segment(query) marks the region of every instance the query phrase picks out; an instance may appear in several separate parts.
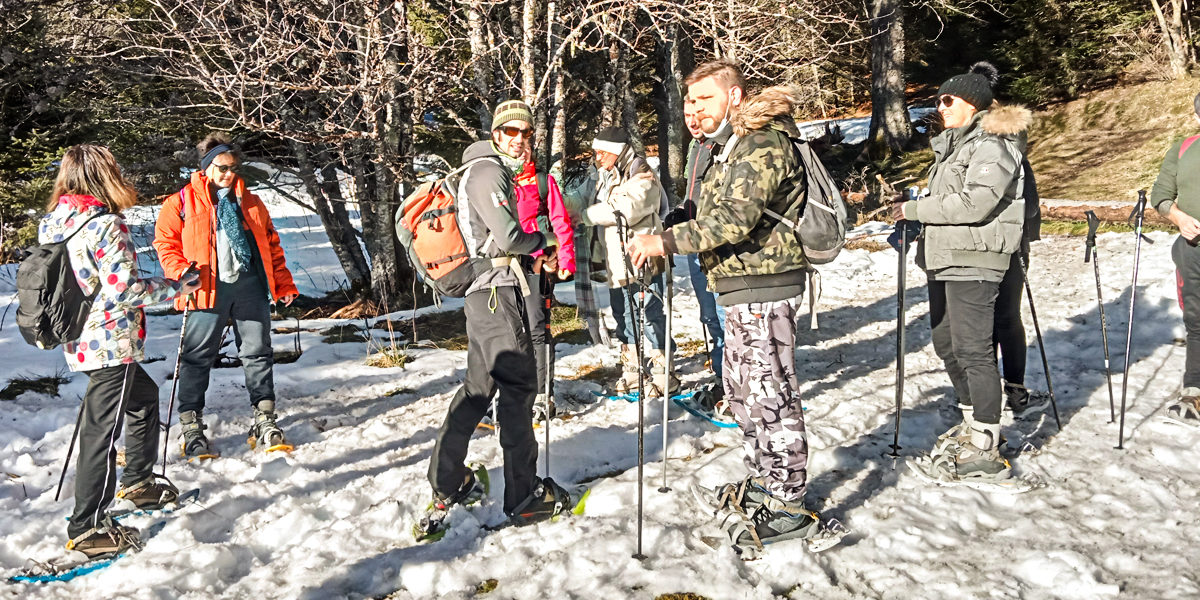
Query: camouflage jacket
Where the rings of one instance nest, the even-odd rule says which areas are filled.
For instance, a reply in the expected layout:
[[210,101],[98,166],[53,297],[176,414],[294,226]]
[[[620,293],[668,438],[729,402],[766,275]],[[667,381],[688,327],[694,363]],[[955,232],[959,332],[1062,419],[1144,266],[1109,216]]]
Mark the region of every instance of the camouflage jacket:
[[802,198],[805,176],[803,165],[793,149],[790,137],[800,137],[790,115],[796,102],[796,90],[789,86],[776,86],[747,100],[732,120],[735,137],[722,147],[714,149],[714,162],[702,180],[695,219],[674,226],[664,234],[664,243],[668,250],[682,254],[699,253],[701,265],[722,305],[776,301],[792,298],[803,292],[807,263],[795,231],[763,213],[765,207],[783,215]]

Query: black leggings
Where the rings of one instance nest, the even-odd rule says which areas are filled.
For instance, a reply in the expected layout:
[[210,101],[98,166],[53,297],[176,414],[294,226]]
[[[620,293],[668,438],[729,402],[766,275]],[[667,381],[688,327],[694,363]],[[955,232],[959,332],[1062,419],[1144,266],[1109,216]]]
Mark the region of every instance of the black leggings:
[[[1027,358],[1027,344],[1021,314],[1022,297],[1024,289],[1024,278],[1019,259],[1020,254],[1014,253],[1011,258],[1010,265],[999,287],[999,292],[996,302],[993,326],[993,341],[1002,359],[1002,376],[1006,382],[1023,385]],[[1029,259],[1025,256],[1026,268]]]

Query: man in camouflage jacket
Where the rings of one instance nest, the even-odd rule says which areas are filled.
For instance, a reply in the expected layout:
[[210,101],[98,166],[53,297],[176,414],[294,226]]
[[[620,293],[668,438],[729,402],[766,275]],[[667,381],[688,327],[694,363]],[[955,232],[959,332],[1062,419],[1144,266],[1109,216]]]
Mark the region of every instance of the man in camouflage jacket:
[[[797,101],[794,88],[772,87],[749,99],[742,98],[745,84],[738,67],[729,61],[716,61],[699,66],[687,79],[689,100],[696,103],[702,130],[714,143],[715,162],[703,178],[695,219],[675,225],[660,235],[638,235],[630,249],[637,263],[667,252],[700,254],[701,265],[726,312],[723,381],[725,396],[743,433],[746,465],[751,474],[743,488],[742,482],[727,484],[717,491],[720,508],[745,511],[755,531],[730,532],[736,544],[746,543],[755,536],[764,542],[809,537],[820,531],[819,519],[804,506],[808,450],[795,367],[795,297],[803,293],[807,262],[794,230],[763,213],[765,208],[784,215],[803,199],[804,168],[789,139],[800,136],[790,115]],[[745,493],[724,493],[741,488]]]

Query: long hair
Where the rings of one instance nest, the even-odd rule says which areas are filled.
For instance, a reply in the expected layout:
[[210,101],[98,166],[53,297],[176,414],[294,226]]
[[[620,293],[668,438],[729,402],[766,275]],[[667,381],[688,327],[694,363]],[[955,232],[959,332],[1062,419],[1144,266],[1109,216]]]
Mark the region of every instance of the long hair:
[[101,145],[81,144],[70,147],[64,152],[47,211],[53,211],[57,205],[60,197],[64,195],[86,195],[94,197],[105,205],[110,212],[117,213],[136,204],[137,193],[133,186],[123,178],[120,167],[109,149]]

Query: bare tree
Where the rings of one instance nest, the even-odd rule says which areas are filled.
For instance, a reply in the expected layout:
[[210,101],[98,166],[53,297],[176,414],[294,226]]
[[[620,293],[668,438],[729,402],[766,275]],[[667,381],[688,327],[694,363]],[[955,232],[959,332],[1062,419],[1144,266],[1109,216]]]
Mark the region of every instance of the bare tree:
[[[1163,42],[1166,47],[1171,71],[1173,76],[1178,79],[1186,76],[1191,68],[1196,64],[1195,51],[1191,44],[1185,25],[1184,15],[1186,0],[1151,0],[1154,13],[1163,34]],[[1168,12],[1164,10],[1164,3]]]
[[871,31],[871,83],[872,117],[865,152],[878,159],[889,153],[899,153],[907,148],[913,132],[906,105],[906,85],[904,73],[904,23],[902,9],[902,0],[872,0],[870,21]]

